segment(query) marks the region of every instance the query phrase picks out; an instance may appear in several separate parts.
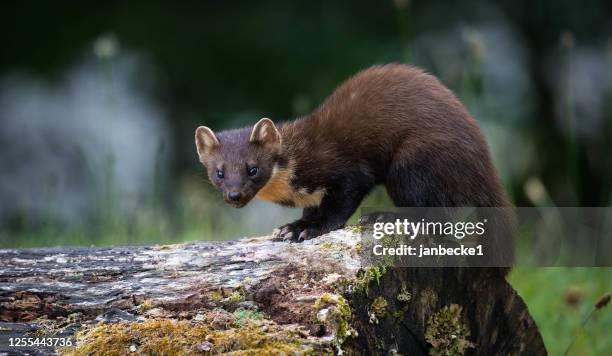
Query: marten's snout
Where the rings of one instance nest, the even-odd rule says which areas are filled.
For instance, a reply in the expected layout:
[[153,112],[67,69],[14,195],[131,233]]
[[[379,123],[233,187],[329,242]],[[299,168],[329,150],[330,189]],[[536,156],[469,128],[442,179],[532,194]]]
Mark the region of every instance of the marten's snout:
[[242,196],[240,192],[234,191],[232,191],[228,193],[228,197],[231,201],[235,202],[239,202],[241,200]]
[[224,192],[224,197],[225,201],[231,205],[236,208],[240,208],[246,205],[252,198],[250,190],[246,187],[235,185],[230,186],[232,187],[225,187]]

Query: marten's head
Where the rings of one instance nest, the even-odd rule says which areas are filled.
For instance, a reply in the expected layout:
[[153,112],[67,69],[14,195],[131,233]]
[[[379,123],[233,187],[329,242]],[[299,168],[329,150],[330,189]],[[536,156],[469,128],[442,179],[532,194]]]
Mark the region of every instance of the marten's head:
[[220,132],[217,136],[209,127],[201,126],[196,129],[195,140],[200,162],[206,166],[210,180],[223,194],[225,201],[237,208],[245,206],[269,180],[281,155],[282,149],[281,136],[271,119],[263,118],[255,124],[252,130],[246,129],[239,129]]

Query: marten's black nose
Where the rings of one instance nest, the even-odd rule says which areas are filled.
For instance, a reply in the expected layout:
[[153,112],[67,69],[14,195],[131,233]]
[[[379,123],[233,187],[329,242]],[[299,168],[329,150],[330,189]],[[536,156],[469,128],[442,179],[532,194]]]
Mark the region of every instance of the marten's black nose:
[[241,194],[238,192],[230,192],[228,195],[229,199],[235,202],[238,202],[241,198]]

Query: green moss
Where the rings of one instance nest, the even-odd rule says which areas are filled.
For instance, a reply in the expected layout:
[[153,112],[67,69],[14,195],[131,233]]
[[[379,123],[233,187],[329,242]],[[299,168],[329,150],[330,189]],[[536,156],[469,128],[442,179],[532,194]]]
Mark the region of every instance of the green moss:
[[178,248],[182,246],[182,244],[167,244],[163,245],[155,245],[154,248],[156,250],[173,250]]
[[334,244],[330,242],[325,242],[321,244],[320,247],[321,250],[329,250],[333,248]]
[[351,225],[345,226],[345,228],[344,229],[349,232],[356,233],[361,233],[363,230],[363,226],[358,224],[356,225]]
[[443,308],[429,318],[427,324],[427,328],[425,334],[425,340],[433,346],[430,350],[430,355],[443,355],[448,356],[463,355],[468,348],[474,348],[475,344],[469,341],[470,331],[468,327],[462,322],[462,307],[456,304],[452,304]]
[[215,353],[230,353],[233,355],[284,355],[309,354],[314,353],[314,349],[310,346],[304,345],[300,337],[296,333],[288,332],[274,333],[255,325],[252,325],[241,328],[215,332],[209,338],[214,346]]
[[360,253],[363,252],[363,244],[361,243],[357,243],[354,248],[354,249],[356,253]]
[[398,310],[393,313],[393,317],[399,321],[403,320],[406,312],[404,309],[400,309],[402,310]]
[[388,303],[382,296],[378,296],[372,303],[368,311],[369,319],[370,323],[377,324],[379,319],[385,316],[387,309]]
[[376,281],[377,285],[380,281],[380,280],[386,271],[386,267],[382,266],[375,267],[369,267],[365,269],[360,270],[357,277],[355,288],[356,291],[368,294],[368,289],[369,285],[372,281]]
[[341,296],[337,304],[337,309],[338,313],[336,319],[336,338],[341,345],[347,337],[351,336],[354,332],[350,327],[351,310],[346,300]]
[[183,355],[200,354],[204,352],[208,354],[257,355],[268,354],[283,354],[288,355],[332,352],[329,347],[321,346],[307,343],[301,334],[293,329],[284,328],[275,324],[249,319],[245,320],[241,327],[216,330],[209,324],[204,322],[184,321],[178,321],[167,319],[148,319],[141,322],[123,322],[112,324],[100,323],[94,326],[84,328],[76,334],[77,345],[60,349],[60,354],[72,356],[81,355],[105,355],[109,356],[130,354],[130,348],[135,349],[134,354]]
[[237,308],[233,313],[234,320],[233,324],[237,327],[242,327],[246,321],[251,320],[264,320],[264,315],[261,311],[251,310],[241,308]]
[[150,299],[145,299],[142,304],[139,305],[137,309],[138,312],[142,314],[151,309],[154,307],[153,301]]
[[237,290],[233,292],[232,293],[228,298],[228,302],[232,303],[236,303],[244,300],[244,295],[239,291]]
[[316,311],[320,310],[324,308],[330,308],[331,323],[335,326],[335,334],[337,343],[342,344],[346,338],[356,333],[350,326],[350,320],[352,316],[352,311],[347,301],[343,296],[329,293],[324,293],[320,298],[315,301],[313,306]]
[[332,251],[346,251],[350,249],[351,248],[347,245],[342,243],[335,243],[327,241],[321,244],[320,247],[321,250]]
[[398,301],[401,303],[404,303],[399,310],[396,310],[393,314],[394,319],[395,317],[396,322],[401,322],[404,318],[406,313],[410,306],[408,303],[412,300],[412,295],[405,286],[402,286],[401,292],[397,294],[396,299]]
[[316,299],[313,306],[315,310],[319,310],[321,309],[328,304],[335,304],[336,296],[328,293],[324,293],[320,298]]
[[223,294],[219,291],[213,291],[209,293],[209,296],[210,300],[215,301],[217,302],[222,300],[223,298]]
[[373,302],[370,308],[371,311],[376,315],[380,317],[384,316],[385,312],[386,314],[386,309],[388,305],[388,303],[382,296],[378,296]]
[[76,334],[77,346],[65,348],[59,350],[62,355],[117,355],[128,354],[132,345],[139,345],[138,353],[143,354],[151,353],[168,354],[185,354],[195,340],[203,340],[211,331],[206,325],[193,325],[187,321],[175,322],[165,319],[156,320],[152,319],[144,322],[123,322],[112,324],[100,323],[92,327],[83,329]]

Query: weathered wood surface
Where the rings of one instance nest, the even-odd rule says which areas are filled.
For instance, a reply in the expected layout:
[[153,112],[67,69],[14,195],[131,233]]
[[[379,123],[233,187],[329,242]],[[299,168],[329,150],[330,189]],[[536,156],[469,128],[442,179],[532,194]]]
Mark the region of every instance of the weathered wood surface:
[[[106,325],[124,326],[124,329],[103,329],[105,334],[138,329],[137,325],[167,320],[194,332],[189,333],[174,326],[166,336],[182,337],[180,345],[165,345],[161,353],[209,354],[230,353],[256,354],[269,353],[344,353],[370,355],[396,353],[412,355],[464,351],[468,354],[545,354],[544,345],[534,322],[521,299],[503,278],[482,269],[434,269],[362,268],[359,253],[361,247],[359,234],[344,230],[298,244],[276,241],[268,237],[222,242],[200,242],[166,246],[140,247],[20,249],[0,250],[0,353],[86,353],[92,351],[82,345],[92,343],[97,351],[147,353],[162,344],[154,343],[159,334],[149,335],[142,331],[109,345],[93,331]],[[11,336],[72,336],[78,331],[79,348],[7,348],[6,339]]]

